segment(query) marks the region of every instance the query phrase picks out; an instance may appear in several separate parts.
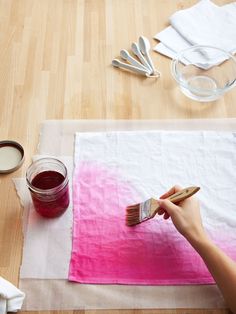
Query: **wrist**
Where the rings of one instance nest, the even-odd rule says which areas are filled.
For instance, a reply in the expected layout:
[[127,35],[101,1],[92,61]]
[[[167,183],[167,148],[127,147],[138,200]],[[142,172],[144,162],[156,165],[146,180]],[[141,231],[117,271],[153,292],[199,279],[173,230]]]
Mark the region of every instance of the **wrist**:
[[209,246],[213,245],[212,241],[209,238],[205,232],[202,233],[197,235],[191,235],[185,238],[188,240],[188,241],[197,252],[200,253],[201,250]]

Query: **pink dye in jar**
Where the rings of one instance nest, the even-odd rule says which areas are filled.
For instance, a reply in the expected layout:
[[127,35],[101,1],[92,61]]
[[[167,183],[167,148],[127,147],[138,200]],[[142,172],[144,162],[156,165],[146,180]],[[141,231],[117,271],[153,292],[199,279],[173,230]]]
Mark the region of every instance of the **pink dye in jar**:
[[57,217],[61,215],[65,212],[69,205],[69,196],[68,177],[67,170],[64,164],[60,161],[54,158],[42,158],[32,163],[29,167],[26,174],[26,178],[28,187],[30,191],[33,204],[35,209],[41,216],[49,218],[53,218]]

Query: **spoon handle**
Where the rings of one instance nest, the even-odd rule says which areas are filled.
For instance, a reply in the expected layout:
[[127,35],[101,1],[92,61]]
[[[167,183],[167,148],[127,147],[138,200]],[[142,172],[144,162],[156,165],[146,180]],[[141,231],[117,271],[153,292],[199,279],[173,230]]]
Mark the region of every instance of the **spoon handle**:
[[148,68],[150,71],[151,69],[151,73],[152,73],[152,69],[147,61],[144,57],[141,52],[137,52],[139,53],[137,55],[140,60],[144,66]]
[[155,71],[156,71],[153,63],[149,53],[147,51],[146,53],[146,57],[147,61],[152,69],[153,74]]
[[133,53],[137,56],[142,64],[151,71],[152,74],[152,69],[147,61],[142,54],[139,47],[137,43],[133,43],[132,45],[132,49]]
[[122,53],[121,56],[124,60],[126,60],[132,65],[139,68],[144,70],[145,71],[150,75],[151,73],[150,69],[146,67],[131,56],[129,55],[127,55],[126,59],[122,57]]
[[119,64],[116,59],[112,61],[113,66],[121,68],[124,68],[131,71],[141,74],[146,76],[146,74],[149,74],[147,70],[146,68],[146,70],[139,68],[135,66],[130,65],[119,61]]

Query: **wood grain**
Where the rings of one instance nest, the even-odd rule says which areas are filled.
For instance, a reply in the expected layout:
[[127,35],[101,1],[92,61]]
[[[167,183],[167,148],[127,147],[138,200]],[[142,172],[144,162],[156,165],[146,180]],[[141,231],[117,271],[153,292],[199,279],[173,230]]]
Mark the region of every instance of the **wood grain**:
[[[16,196],[11,178],[25,175],[25,170],[37,148],[40,123],[46,119],[112,119],[219,118],[236,117],[236,89],[232,90],[222,99],[213,103],[201,104],[190,100],[180,93],[170,73],[170,60],[152,51],[151,55],[155,65],[162,73],[162,78],[158,80],[145,79],[137,75],[114,69],[111,65],[111,60],[119,55],[119,51],[123,48],[129,50],[132,42],[137,40],[140,35],[146,35],[150,40],[153,47],[157,42],[151,38],[168,25],[168,17],[177,10],[193,5],[198,0],[26,0],[0,0],[0,140],[11,139],[20,142],[25,149],[26,159],[22,168],[12,174],[0,175],[0,274],[17,286],[21,259],[23,238],[21,221],[22,209]],[[145,314],[162,313],[168,314],[197,313],[205,314],[209,313],[226,314],[227,310],[180,310],[63,311],[64,314],[101,313]],[[216,4],[225,4],[232,1],[217,0]],[[40,312],[44,314],[54,312]]]

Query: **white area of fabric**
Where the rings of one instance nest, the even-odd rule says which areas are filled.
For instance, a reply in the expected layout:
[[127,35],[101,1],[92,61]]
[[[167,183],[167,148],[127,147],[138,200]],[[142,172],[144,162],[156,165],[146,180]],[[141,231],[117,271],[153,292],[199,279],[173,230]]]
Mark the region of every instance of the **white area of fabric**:
[[136,190],[140,198],[133,200],[134,204],[152,198],[156,198],[165,192],[172,186],[177,183],[184,187],[193,186],[199,186],[203,189],[198,194],[201,204],[203,223],[213,237],[221,232],[226,234],[232,242],[232,250],[236,245],[236,212],[235,208],[236,200],[235,188],[236,184],[236,174],[233,170],[236,166],[236,133],[229,132],[192,131],[188,132],[178,131],[137,131],[133,132],[77,133],[75,144],[75,165],[80,161],[91,161],[112,170],[128,184]]
[[16,312],[21,309],[25,296],[26,295],[11,283],[5,279],[1,277],[0,278],[0,314],[4,314],[8,312]]
[[[66,280],[67,276],[61,279],[49,279],[52,273],[48,274],[48,270],[44,267],[42,279],[32,279],[25,268],[24,278],[20,277],[20,289],[26,292],[27,296],[23,306],[24,310],[55,310],[78,309],[124,309],[167,308],[221,308],[226,306],[218,289],[215,285],[205,286],[157,286],[147,287],[143,286],[105,285],[83,285],[71,283]],[[74,133],[79,132],[116,131],[127,130],[212,130],[231,131],[236,130],[236,119],[205,119],[203,120],[67,120],[52,120],[46,121],[42,124],[40,137],[39,150],[39,155],[51,155],[55,156],[70,155],[72,158],[74,142]],[[48,258],[48,250],[41,250],[42,242],[48,242],[48,247],[54,247],[54,238],[45,233],[45,237],[42,237],[40,244],[37,241],[37,249],[42,251],[41,256],[44,266]],[[71,226],[68,221],[68,227],[67,231],[69,236],[66,236],[62,247],[55,246],[54,254],[59,254],[63,258],[62,254],[68,254],[67,258],[69,259],[69,252],[60,250],[65,246],[71,245]],[[20,197],[26,202],[27,189],[25,192],[25,181],[18,181],[22,192]],[[27,250],[31,248],[28,245],[24,250],[23,254],[28,254]],[[29,237],[29,233],[25,233],[25,241]],[[25,259],[23,255],[23,268]],[[27,220],[27,214],[23,219]],[[27,212],[27,206],[24,211]],[[58,267],[62,263],[58,263]]]
[[[195,5],[187,9],[178,11],[170,17],[170,26],[155,35],[154,38],[161,42],[154,47],[154,50],[171,58],[176,58],[178,52],[194,45],[208,45],[220,48],[232,53],[236,53],[236,2],[235,2],[219,7],[209,0],[201,0]],[[215,64],[221,63],[225,58],[218,53],[206,56],[209,58],[202,57],[200,61],[200,56],[197,56],[197,60],[191,60],[192,63],[198,62],[205,63],[205,69]]]

